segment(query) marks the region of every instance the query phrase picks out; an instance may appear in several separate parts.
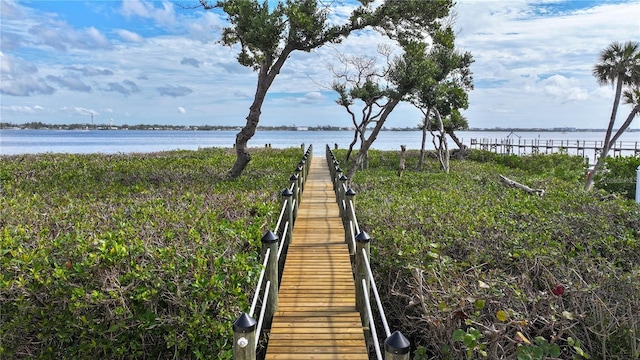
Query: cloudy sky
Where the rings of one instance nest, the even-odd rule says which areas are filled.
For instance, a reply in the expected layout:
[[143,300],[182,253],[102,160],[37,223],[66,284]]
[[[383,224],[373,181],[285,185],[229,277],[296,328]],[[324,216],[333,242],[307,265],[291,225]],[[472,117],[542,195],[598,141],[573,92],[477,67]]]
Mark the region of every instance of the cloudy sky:
[[[166,1],[126,0],[80,1],[30,1],[1,0],[1,122],[89,123],[93,114],[94,123],[134,124],[243,125],[255,88],[256,74],[238,64],[235,58],[237,50],[216,43],[225,24],[223,14],[199,9],[186,9],[179,5],[194,5],[194,0]],[[600,87],[590,72],[601,50],[614,41],[640,40],[640,1],[544,0],[459,0],[456,9],[457,47],[473,54],[475,62],[472,66],[475,88],[470,95],[470,107],[465,113],[472,127],[557,127],[606,128],[614,92],[610,86]],[[354,34],[339,45],[323,48],[308,54],[295,54],[288,61],[272,87],[263,108],[261,125],[294,125],[301,126],[332,125],[345,126],[351,123],[345,111],[334,103],[336,94],[327,88],[333,79],[328,65],[335,62],[336,51],[351,54],[373,54],[378,44],[386,41],[371,31]],[[398,108],[387,124],[392,127],[413,127],[420,121],[420,112],[408,105]],[[620,112],[620,123],[631,107],[625,105]],[[349,1],[339,2],[342,12],[349,6]],[[639,119],[631,127],[640,128]]]

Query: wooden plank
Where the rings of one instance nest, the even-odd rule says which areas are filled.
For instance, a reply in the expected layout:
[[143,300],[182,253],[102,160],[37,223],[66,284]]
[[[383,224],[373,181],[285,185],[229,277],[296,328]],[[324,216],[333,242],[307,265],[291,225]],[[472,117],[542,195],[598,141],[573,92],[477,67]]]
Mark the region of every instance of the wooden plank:
[[298,214],[293,231],[293,240],[287,251],[287,256],[279,290],[279,306],[271,326],[267,348],[266,359],[355,359],[368,360],[368,351],[365,341],[359,313],[355,310],[355,289],[351,263],[347,245],[344,239],[345,234],[326,164],[323,159],[312,158],[311,167],[300,203]]
[[340,346],[323,344],[320,346],[316,345],[312,346],[304,346],[297,344],[294,346],[273,346],[270,354],[293,354],[297,353],[312,354],[361,354],[362,350],[361,346],[353,345],[355,346]]
[[302,359],[319,360],[369,360],[368,354],[318,354],[309,353],[279,354],[273,354],[267,353],[266,360],[298,360]]
[[[312,333],[302,334],[286,333],[281,333],[270,334],[269,341],[273,340],[283,343],[294,343],[300,341],[316,341],[314,342],[322,341],[355,340],[362,342],[363,340],[363,335],[359,333],[349,333],[341,334],[338,338],[336,334],[328,333]],[[276,344],[273,341],[272,344]]]

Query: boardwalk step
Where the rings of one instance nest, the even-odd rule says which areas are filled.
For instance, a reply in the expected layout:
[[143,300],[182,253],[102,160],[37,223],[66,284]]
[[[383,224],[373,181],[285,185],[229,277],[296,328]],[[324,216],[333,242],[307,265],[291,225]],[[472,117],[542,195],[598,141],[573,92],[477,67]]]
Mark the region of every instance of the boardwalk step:
[[368,360],[368,353],[359,313],[355,310],[355,289],[350,258],[345,240],[345,234],[333,191],[329,172],[323,159],[313,158],[293,230],[292,242],[287,251],[287,257],[279,289],[278,310],[274,316],[269,336],[266,359],[353,359]]

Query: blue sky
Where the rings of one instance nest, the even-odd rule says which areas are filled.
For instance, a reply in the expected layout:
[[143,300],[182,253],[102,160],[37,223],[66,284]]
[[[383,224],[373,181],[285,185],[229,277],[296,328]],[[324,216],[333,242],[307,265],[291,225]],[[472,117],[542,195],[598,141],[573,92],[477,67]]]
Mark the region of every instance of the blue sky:
[[[96,123],[134,124],[145,123],[198,125],[243,125],[255,90],[256,74],[235,61],[236,50],[216,43],[225,24],[223,13],[180,7],[196,4],[195,0],[163,1],[126,0],[82,1],[29,1],[1,0],[1,121],[17,123],[40,121],[47,123],[90,123],[92,114]],[[462,1],[455,6],[455,22],[458,48],[473,53],[475,62],[472,66],[475,88],[470,94],[470,108],[464,112],[472,127],[554,127],[605,128],[611,108],[614,90],[609,86],[600,87],[590,73],[599,52],[613,41],[640,40],[640,1],[478,0]],[[261,125],[291,125],[306,126],[325,125],[348,126],[351,122],[345,111],[333,102],[337,96],[329,88],[333,78],[328,66],[336,63],[335,51],[353,55],[374,54],[377,44],[390,42],[370,30],[352,35],[340,45],[322,48],[309,54],[296,54],[290,58],[272,87],[263,109]],[[387,123],[390,127],[415,126],[420,120],[420,111],[404,104],[396,110]],[[350,5],[350,1],[336,2],[335,17],[338,21]],[[624,105],[620,111],[620,123],[631,107]],[[640,128],[639,119],[631,127]]]

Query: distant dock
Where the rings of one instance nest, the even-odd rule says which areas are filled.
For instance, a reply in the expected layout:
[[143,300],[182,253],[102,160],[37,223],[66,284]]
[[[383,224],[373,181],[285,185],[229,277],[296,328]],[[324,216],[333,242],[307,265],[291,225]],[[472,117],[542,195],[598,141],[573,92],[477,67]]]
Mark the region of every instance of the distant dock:
[[[559,140],[525,139],[508,139],[472,138],[470,141],[470,148],[490,151],[502,154],[509,154],[518,155],[542,153],[546,154],[564,151],[570,154],[581,156],[593,163],[601,152],[603,147],[603,141],[587,140]],[[636,156],[640,155],[640,141],[618,141],[613,144],[610,151],[610,156],[627,156],[632,155]],[[592,159],[588,156],[593,154]]]

